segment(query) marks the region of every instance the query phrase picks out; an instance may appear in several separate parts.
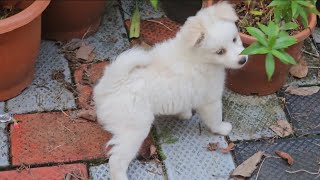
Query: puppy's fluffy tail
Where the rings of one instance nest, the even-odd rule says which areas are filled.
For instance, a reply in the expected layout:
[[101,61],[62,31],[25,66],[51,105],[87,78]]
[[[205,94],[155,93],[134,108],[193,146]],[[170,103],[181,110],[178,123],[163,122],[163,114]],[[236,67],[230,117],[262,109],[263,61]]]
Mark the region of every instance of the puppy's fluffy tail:
[[113,62],[105,69],[104,74],[102,78],[95,88],[95,92],[98,93],[109,93],[105,91],[111,90],[111,91],[115,90],[115,88],[119,87],[121,83],[127,79],[131,71],[138,67],[148,66],[151,62],[152,58],[150,58],[147,51],[141,48],[137,47],[135,47],[120,54],[114,62]]

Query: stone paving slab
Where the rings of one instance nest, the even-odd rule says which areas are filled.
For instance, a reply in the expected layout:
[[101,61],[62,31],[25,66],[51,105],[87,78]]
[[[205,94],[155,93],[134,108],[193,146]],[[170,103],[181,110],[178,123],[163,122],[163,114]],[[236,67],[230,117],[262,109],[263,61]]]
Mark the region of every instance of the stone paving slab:
[[267,137],[272,137],[276,135],[268,128],[278,120],[282,119],[286,119],[285,113],[280,104],[278,97],[274,94],[266,96],[246,96],[238,94],[226,89],[223,98],[223,107],[224,121],[231,122],[233,126],[233,129],[229,136],[231,141],[244,140],[257,139]]
[[94,52],[96,56],[96,59],[101,60],[109,59],[110,60],[114,60],[116,57],[118,55],[129,47],[129,42],[128,38],[123,22],[119,9],[119,6],[116,6],[118,1],[108,1],[103,19],[99,29],[95,34],[91,36],[86,39],[87,42],[95,47]]
[[309,38],[305,39],[304,44],[302,49],[303,51],[304,52],[315,57],[319,58],[319,53],[311,37],[307,37]]
[[[318,74],[319,73],[319,69],[317,68],[309,68],[308,74],[307,77],[299,79],[300,78],[295,78],[291,76],[289,76],[286,86],[290,85],[293,86],[307,86],[320,84],[320,78]],[[319,67],[320,65],[320,59],[307,54],[304,54],[306,62],[307,62],[308,66],[317,67]]]
[[320,28],[318,27],[316,27],[312,34],[313,40],[314,38],[315,43],[320,44]]
[[78,176],[80,180],[81,179],[88,179],[88,174],[87,169],[85,164],[70,164],[66,165],[61,165],[57,166],[45,167],[26,169],[20,170],[22,171],[14,170],[0,172],[0,179],[5,180],[56,180],[69,179],[65,177],[69,177],[72,174]]
[[4,167],[9,166],[9,145],[8,134],[5,129],[5,125],[4,123],[0,123],[0,167]]
[[52,79],[52,74],[58,71],[63,71],[65,78],[65,82],[71,83],[71,78],[70,71],[67,60],[65,60],[62,54],[58,54],[58,46],[54,42],[48,41],[42,41],[41,46],[40,53],[36,65],[35,78],[30,86],[26,89],[18,96],[14,98],[7,101],[7,108],[10,113],[22,113],[37,112],[58,110],[75,108],[76,106],[73,94],[68,90],[60,83]]
[[[294,161],[293,165],[289,166],[285,160],[278,158],[269,158],[265,159],[260,171],[258,178],[262,180],[266,179],[275,180],[293,179],[298,180],[317,179],[316,177],[319,175],[313,175],[302,172],[291,174],[286,172],[286,170],[290,171],[294,171],[304,169],[310,172],[318,172],[319,168],[320,156],[320,136],[303,138],[290,139],[286,139],[276,140],[273,142],[244,142],[237,144],[234,151],[236,163],[239,165],[244,161],[250,157],[255,153],[259,151],[264,151],[268,154],[277,157],[274,151],[278,150],[283,151],[289,153],[293,157]],[[250,179],[256,179],[258,168],[257,168],[253,175]]]
[[[161,165],[153,162],[141,162],[137,160],[133,160],[135,161],[132,161],[129,167],[127,172],[129,180],[163,180],[164,176],[162,170]],[[109,170],[110,172],[109,165],[107,164],[101,164],[103,165],[93,166],[89,168],[91,179],[94,180],[110,180],[110,175]]]
[[5,103],[4,102],[0,102],[0,113],[3,113],[5,110]]
[[223,154],[219,151],[208,151],[207,148],[208,143],[219,143],[220,147],[226,147],[227,143],[223,136],[218,136],[211,133],[200,121],[197,115],[195,115],[189,120],[181,120],[165,116],[157,118],[155,125],[160,141],[162,152],[166,157],[164,161],[168,178],[174,180],[185,180],[183,179],[194,180],[219,179],[229,179],[229,174],[235,167],[231,154]]
[[80,122],[76,119],[70,119],[71,113],[67,112],[63,113],[52,112],[52,113],[27,114],[21,115],[16,115],[15,119],[22,122],[20,124],[20,129],[11,129],[11,147],[12,163],[13,165],[30,164],[41,164],[53,162],[59,163],[80,160],[104,158],[106,153],[105,148],[105,144],[111,137],[111,135],[102,129],[97,123],[84,121]]
[[[165,14],[161,7],[161,2],[159,2],[158,11],[154,10],[149,1],[150,0],[140,0],[136,2],[138,2],[138,5],[140,12],[141,19],[152,19],[159,18],[165,16]],[[135,1],[127,0],[121,0],[121,5],[123,10],[124,18],[125,20],[130,19],[135,7]]]
[[[304,96],[290,95],[292,94],[281,92],[283,93],[280,93],[285,99],[287,110],[294,128],[295,132],[298,135],[315,134],[320,134],[320,105],[319,107],[320,101],[320,92],[317,93],[309,96]],[[319,149],[320,151],[320,146]]]

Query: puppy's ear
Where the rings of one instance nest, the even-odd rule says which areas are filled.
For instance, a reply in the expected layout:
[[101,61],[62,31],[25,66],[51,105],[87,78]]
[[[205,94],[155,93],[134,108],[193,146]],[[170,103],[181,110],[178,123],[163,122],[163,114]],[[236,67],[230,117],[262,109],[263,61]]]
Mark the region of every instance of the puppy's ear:
[[203,41],[204,41],[205,37],[205,30],[201,22],[201,20],[199,17],[193,16],[191,17],[189,17],[182,27],[180,34],[180,36],[183,40],[185,44],[189,47],[200,46]]
[[233,6],[229,2],[225,1],[220,1],[214,4],[214,5],[209,7],[205,9],[205,13],[208,13],[210,17],[212,17],[228,21],[236,22],[238,19],[238,17]]

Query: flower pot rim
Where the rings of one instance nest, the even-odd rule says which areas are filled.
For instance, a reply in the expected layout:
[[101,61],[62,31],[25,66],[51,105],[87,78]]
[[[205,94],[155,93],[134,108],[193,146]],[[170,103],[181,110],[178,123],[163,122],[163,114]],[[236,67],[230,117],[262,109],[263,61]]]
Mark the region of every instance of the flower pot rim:
[[14,30],[29,23],[35,19],[35,18],[39,17],[49,4],[51,0],[35,0],[32,4],[25,9],[18,13],[14,15],[9,17],[2,20],[0,20],[0,34],[3,34]]
[[[300,42],[306,39],[312,32],[315,28],[317,20],[317,18],[315,14],[310,14],[308,20],[309,20],[308,24],[308,28],[305,29],[294,35],[292,36],[294,37]],[[243,42],[243,43],[247,44],[251,44],[255,42],[256,40],[257,39],[247,34],[240,32],[239,33],[239,34]]]

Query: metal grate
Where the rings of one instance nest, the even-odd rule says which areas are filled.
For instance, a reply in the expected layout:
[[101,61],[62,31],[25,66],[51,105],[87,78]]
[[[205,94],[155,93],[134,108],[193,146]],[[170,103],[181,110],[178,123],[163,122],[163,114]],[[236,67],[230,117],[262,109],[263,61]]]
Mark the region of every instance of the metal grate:
[[74,108],[76,107],[74,97],[72,93],[55,80],[52,79],[52,74],[56,71],[62,71],[65,76],[65,80],[71,84],[71,78],[70,71],[67,60],[64,59],[63,55],[58,53],[58,46],[54,42],[48,41],[43,41],[41,44],[40,54],[37,60],[36,67],[35,78],[31,85],[18,96],[12,99],[7,102],[7,107],[10,113],[22,113],[37,112],[57,110]]
[[99,29],[94,35],[87,38],[87,41],[95,47],[94,51],[96,56],[96,59],[101,60],[109,59],[110,60],[115,60],[116,56],[118,55],[129,47],[129,42],[120,12],[119,11],[116,1],[109,1],[107,5],[103,19]]
[[309,96],[300,96],[284,93],[284,96],[286,100],[286,106],[288,110],[289,115],[290,115],[295,132],[299,135],[312,134],[320,134],[320,105],[319,107],[320,101],[320,92],[317,93]]
[[[163,17],[165,14],[161,7],[161,3],[159,3],[157,12],[155,11],[151,5],[149,0],[140,0],[142,1],[137,1],[138,3],[139,8],[141,17],[143,19],[153,19]],[[132,12],[134,11],[135,5],[135,1],[125,0],[121,0],[122,9],[124,10],[124,16],[125,20],[130,19],[131,17]]]
[[[191,180],[214,179],[229,179],[229,173],[235,168],[231,154],[222,154],[219,150],[212,152],[207,150],[208,143],[219,143],[221,147],[226,147],[227,143],[223,136],[218,136],[213,134],[202,124],[197,116],[193,116],[191,120],[180,120],[165,116],[157,119],[155,124],[160,140],[162,151],[166,157],[165,164],[169,180],[182,180],[186,179]],[[167,138],[173,139],[177,139],[177,141],[171,144],[163,143],[161,142],[167,142]]]
[[279,119],[287,119],[284,111],[282,108],[276,95],[274,94],[266,96],[245,96],[226,90],[224,94],[223,101],[224,120],[233,124],[233,130],[229,136],[232,141],[240,140],[244,140],[257,139],[265,137],[272,137],[276,135],[268,128]]
[[[319,168],[320,146],[319,148],[320,140],[319,136],[312,138],[307,138],[287,139],[277,140],[273,143],[265,142],[245,142],[237,144],[235,151],[235,158],[238,165],[260,150],[264,151],[268,154],[275,156],[275,151],[280,150],[289,153],[293,157],[294,161],[293,165],[289,166],[285,160],[277,158],[267,158],[264,162],[259,174],[258,179],[264,180],[265,179],[275,180],[294,179],[298,180],[315,179],[317,175],[313,175],[301,172],[292,174],[286,172],[286,170],[291,171],[302,169],[312,172],[318,172]],[[253,176],[249,179],[255,179],[257,175],[258,167]]]
[[[144,163],[137,160],[134,160],[130,165],[127,172],[129,180],[162,180],[164,179],[161,167],[161,165],[158,165],[152,162]],[[92,179],[93,180],[110,180],[109,168],[109,164],[102,164],[102,165],[90,167],[90,175]]]
[[0,123],[0,167],[1,167],[9,166],[9,154],[8,150],[9,148],[9,144],[8,135],[5,129],[5,123]]

